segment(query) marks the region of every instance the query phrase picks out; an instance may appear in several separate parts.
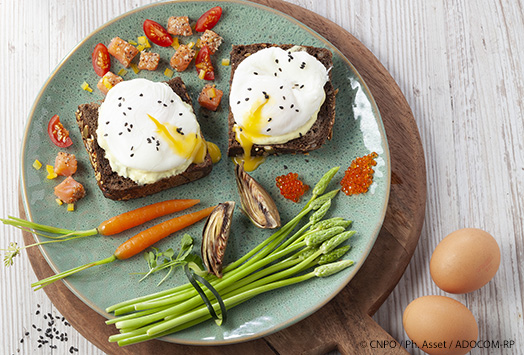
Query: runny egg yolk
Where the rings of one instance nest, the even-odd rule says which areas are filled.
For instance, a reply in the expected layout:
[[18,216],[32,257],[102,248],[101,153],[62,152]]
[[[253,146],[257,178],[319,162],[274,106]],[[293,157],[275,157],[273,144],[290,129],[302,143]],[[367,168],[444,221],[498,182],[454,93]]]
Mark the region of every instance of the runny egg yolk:
[[[163,124],[150,115],[147,116],[153,121],[157,128],[159,134],[162,139],[167,142],[169,146],[173,151],[176,154],[186,159],[192,159],[194,163],[202,163],[205,159],[207,152],[207,146],[201,135],[194,133],[185,135],[176,127],[167,123]],[[173,131],[176,137],[171,134]]]
[[262,156],[252,156],[251,153],[254,139],[267,136],[267,135],[260,133],[267,122],[268,121],[262,117],[262,109],[270,100],[266,98],[263,102],[257,101],[252,107],[250,111],[246,113],[243,128],[235,124],[233,128],[236,140],[240,143],[244,154],[241,156],[234,157],[233,160],[236,164],[243,164],[245,171],[254,171],[266,158]]

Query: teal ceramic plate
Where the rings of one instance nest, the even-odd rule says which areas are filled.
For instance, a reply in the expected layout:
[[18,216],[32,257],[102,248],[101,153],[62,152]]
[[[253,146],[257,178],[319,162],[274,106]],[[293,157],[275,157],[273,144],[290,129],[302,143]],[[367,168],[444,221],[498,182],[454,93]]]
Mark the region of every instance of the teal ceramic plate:
[[[271,157],[252,174],[273,196],[281,213],[282,221],[287,221],[300,210],[304,202],[297,204],[283,198],[275,185],[275,177],[295,171],[306,184],[314,185],[323,174],[333,166],[341,166],[329,189],[337,188],[345,170],[354,158],[374,152],[378,153],[374,184],[368,193],[354,196],[337,195],[330,216],[342,216],[354,221],[352,228],[358,232],[350,241],[352,248],[344,258],[355,260],[354,266],[329,278],[312,280],[257,297],[233,309],[226,324],[220,327],[211,321],[164,338],[170,342],[205,345],[226,344],[249,340],[270,334],[301,320],[327,303],[351,280],[366,258],[376,239],[385,215],[390,183],[390,159],[383,125],[376,105],[367,87],[351,63],[329,42],[303,24],[288,16],[267,7],[235,0],[217,2],[197,1],[164,2],[142,7],[127,13],[102,26],[87,37],[63,60],[51,75],[38,96],[30,114],[23,142],[21,178],[27,217],[36,222],[79,230],[92,228],[113,215],[154,202],[174,198],[200,198],[202,207],[228,200],[239,201],[233,174],[233,163],[225,157],[216,165],[211,174],[204,179],[145,198],[124,202],[106,200],[98,188],[75,121],[74,112],[79,104],[103,99],[96,87],[98,79],[91,66],[91,51],[98,42],[107,43],[116,35],[129,41],[143,35],[142,22],[148,18],[164,24],[170,15],[186,15],[195,20],[205,11],[218,3],[223,7],[223,16],[215,29],[225,40],[214,57],[217,74],[216,86],[226,93],[219,111],[212,113],[194,106],[207,140],[217,143],[222,152],[226,152],[226,129],[230,67],[221,65],[221,60],[228,57],[231,45],[264,42],[302,44],[329,48],[334,56],[332,74],[334,87],[338,89],[335,127],[333,137],[322,148],[307,155],[290,155]],[[155,275],[141,282],[135,273],[147,271],[146,261],[141,256],[93,268],[68,278],[64,282],[80,299],[103,316],[112,317],[103,310],[109,305],[187,282],[182,270],[177,270],[168,282],[155,286],[164,275]],[[80,166],[74,177],[86,187],[87,196],[77,203],[75,212],[67,212],[65,206],[57,206],[52,190],[62,179],[47,180],[45,169],[36,170],[31,166],[35,160],[52,165],[59,149],[50,142],[46,129],[49,118],[56,113],[71,133],[74,144],[65,150],[76,155]],[[54,271],[59,272],[110,256],[121,242],[137,232],[139,228],[113,237],[96,236],[42,247],[44,256]],[[269,236],[272,232],[256,229],[237,209],[227,251],[227,260],[234,260]],[[142,77],[157,81],[167,80],[163,73],[173,52],[172,48],[153,47],[161,55],[162,63],[156,72],[126,72],[124,79]],[[203,84],[192,67],[181,74],[195,103]],[[178,248],[181,232],[156,244],[159,249]],[[203,222],[185,231],[193,236],[199,251]],[[95,90],[90,93],[80,88],[85,80]],[[113,71],[117,72],[123,67],[113,59]],[[197,34],[189,38],[181,38],[182,43],[198,39]]]

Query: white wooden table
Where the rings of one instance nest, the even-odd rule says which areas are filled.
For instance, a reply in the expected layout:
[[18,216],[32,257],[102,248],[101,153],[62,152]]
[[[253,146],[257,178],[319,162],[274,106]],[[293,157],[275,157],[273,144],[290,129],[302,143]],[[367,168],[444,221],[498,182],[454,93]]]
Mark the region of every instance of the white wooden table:
[[[502,254],[501,266],[493,281],[483,288],[467,295],[449,295],[468,306],[479,322],[479,339],[485,341],[513,341],[514,345],[507,349],[476,348],[472,354],[524,354],[523,296],[524,284],[524,85],[524,0],[449,1],[289,0],[335,22],[354,35],[375,54],[396,80],[409,102],[420,130],[426,158],[428,195],[426,220],[417,250],[403,278],[374,318],[384,329],[402,343],[408,339],[402,328],[402,312],[411,300],[424,295],[443,294],[431,280],[428,267],[431,254],[438,242],[450,232],[463,227],[478,227],[490,232],[498,241]],[[90,32],[114,17],[151,1],[147,0],[0,0],[0,95],[1,217],[18,214],[18,190],[20,146],[28,113],[37,94],[49,75],[62,58]],[[33,292],[29,285],[36,280],[27,258],[22,255],[11,269],[0,267],[0,354],[68,354],[70,350],[79,354],[99,354],[103,353],[66,324],[43,292]],[[42,316],[48,313],[54,316],[57,335],[55,351],[48,345],[38,348],[38,332],[32,327],[47,328],[49,320]],[[0,249],[5,248],[11,240],[23,244],[20,231],[1,225]],[[411,353],[419,354],[419,350],[408,348]],[[378,353],[387,353],[387,349],[377,349]]]

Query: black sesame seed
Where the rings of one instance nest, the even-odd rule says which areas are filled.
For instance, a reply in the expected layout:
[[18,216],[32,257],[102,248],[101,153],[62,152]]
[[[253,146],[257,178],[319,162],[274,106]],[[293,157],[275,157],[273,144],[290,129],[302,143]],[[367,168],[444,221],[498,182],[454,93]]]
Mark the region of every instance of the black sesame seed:
[[157,139],[153,136],[151,136],[152,141],[153,140],[155,140]]
[[257,72],[253,72],[254,75],[258,75],[258,73]]
[[251,91],[253,89],[251,88],[247,88],[248,91]]
[[275,63],[277,63],[278,65],[279,61],[278,59],[277,59],[275,59]]
[[280,89],[283,89],[284,87],[285,86],[280,86]]
[[276,78],[278,76],[277,72],[275,72],[274,75]]
[[182,128],[180,127],[176,129],[177,133],[182,134],[180,135],[184,135],[183,131],[182,133]]
[[299,112],[299,109],[295,109],[296,112]]
[[267,128],[266,130],[268,133],[271,129],[272,128]]
[[132,107],[128,107],[128,110],[132,110]]
[[123,112],[123,115],[126,116],[126,112]]
[[40,311],[38,309],[36,312],[36,315],[39,315],[40,313]]
[[156,147],[156,150],[159,151],[159,149],[160,148]]
[[171,103],[175,103],[174,102],[173,98],[172,100],[170,100]]
[[159,104],[163,102],[160,100],[157,101]]
[[294,106],[294,104],[291,104],[290,108],[293,108]]
[[282,72],[282,68],[278,68],[279,71]]
[[122,105],[122,103],[120,103],[119,102],[118,107],[121,107]]
[[41,328],[37,328],[38,333],[39,332],[43,330]]
[[269,99],[269,95],[264,91],[263,93],[266,100]]
[[272,120],[271,116],[269,119],[268,117],[268,122],[271,122]]
[[118,100],[122,100],[122,97],[119,97]]
[[164,103],[163,106],[166,107],[167,107],[167,104]]
[[304,85],[302,85],[301,84],[300,89],[304,88]]
[[237,101],[237,104],[240,104],[241,102],[242,101]]
[[106,133],[103,135],[106,137],[109,135]]
[[35,330],[36,328],[35,324],[34,323],[32,326]]
[[283,166],[284,169],[288,169],[288,166],[286,165]]
[[279,107],[282,111],[284,108],[283,106],[279,106]]
[[133,124],[130,124],[129,127],[132,128],[133,128]]
[[131,146],[130,148],[131,152],[134,148],[134,146]]
[[124,125],[126,128],[128,125],[128,123],[126,121]]
[[22,337],[20,340],[20,343],[23,343],[24,341],[24,339]]
[[143,97],[143,93],[140,93],[139,96],[142,97]]
[[133,157],[134,155],[134,153],[132,153],[131,152],[130,157]]
[[286,100],[286,97],[284,96],[282,96],[283,100]]
[[302,137],[303,136],[302,133],[299,132],[299,137]]
[[111,121],[106,121],[105,123],[107,126],[110,122]]
[[129,129],[128,127],[127,130],[130,134],[131,130],[130,127]]
[[28,336],[30,333],[26,331],[25,334],[25,336]]
[[245,98],[245,101],[249,101],[249,98]]
[[124,132],[119,132],[118,135],[122,135],[123,133]]
[[44,345],[40,344],[39,343],[38,348],[42,348],[42,346]]
[[302,62],[300,68],[300,69],[304,69],[306,65],[306,63],[304,62]]
[[182,116],[184,114],[181,112],[180,111],[179,116]]

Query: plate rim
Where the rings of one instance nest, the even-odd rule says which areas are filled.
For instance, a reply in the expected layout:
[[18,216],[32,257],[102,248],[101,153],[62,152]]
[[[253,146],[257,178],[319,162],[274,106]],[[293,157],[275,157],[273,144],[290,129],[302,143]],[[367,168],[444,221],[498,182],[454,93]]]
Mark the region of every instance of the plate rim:
[[[391,191],[391,157],[386,133],[381,114],[375,99],[361,75],[348,58],[334,45],[327,39],[307,25],[288,14],[266,5],[245,0],[167,0],[143,5],[123,13],[102,24],[93,30],[72,48],[49,74],[34,100],[26,122],[20,152],[20,188],[23,208],[28,220],[32,221],[33,217],[29,206],[24,172],[27,165],[25,158],[25,152],[29,131],[29,127],[35,117],[36,109],[48,87],[60,70],[84,43],[89,40],[103,29],[124,18],[153,7],[183,2],[218,3],[234,3],[250,6],[274,13],[304,29],[338,55],[351,69],[362,89],[370,100],[384,149],[382,154],[386,156],[384,168],[385,188],[384,204],[381,209],[379,220],[363,250],[361,258],[352,266],[352,270],[340,285],[321,302],[299,314],[261,332],[238,338],[200,341],[178,339],[171,339],[172,335],[158,339],[177,344],[206,346],[221,345],[229,345],[259,339],[284,329],[296,323],[317,311],[328,303],[348,285],[358,272],[368,257],[378,237],[384,221]],[[90,308],[107,319],[111,319],[115,316],[108,313],[91,302],[66,279],[62,279],[65,286],[79,299]],[[43,247],[39,244],[38,248],[53,272],[57,272],[56,266]],[[32,233],[34,239],[39,242],[39,238]]]

